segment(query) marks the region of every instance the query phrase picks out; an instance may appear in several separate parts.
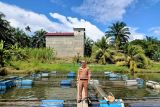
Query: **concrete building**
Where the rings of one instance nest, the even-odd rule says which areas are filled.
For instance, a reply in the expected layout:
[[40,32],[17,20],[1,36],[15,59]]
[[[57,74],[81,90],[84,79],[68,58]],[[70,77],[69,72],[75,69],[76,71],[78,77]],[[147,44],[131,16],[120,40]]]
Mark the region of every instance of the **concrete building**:
[[56,57],[61,57],[59,58],[68,57],[73,57],[79,54],[80,56],[84,56],[84,40],[85,32],[85,28],[73,28],[73,31],[75,32],[66,32],[60,33],[62,32],[58,33],[57,32],[55,33],[48,33],[44,36],[46,36],[46,47],[49,47],[54,49],[56,53]]

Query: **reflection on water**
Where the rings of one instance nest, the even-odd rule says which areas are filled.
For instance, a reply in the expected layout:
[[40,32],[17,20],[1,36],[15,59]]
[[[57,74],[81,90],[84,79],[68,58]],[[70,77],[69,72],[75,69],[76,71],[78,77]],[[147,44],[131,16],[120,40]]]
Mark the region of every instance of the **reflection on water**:
[[76,99],[76,88],[70,88],[66,87],[60,88],[62,87],[56,87],[46,86],[44,87],[43,85],[37,86],[38,85],[31,87],[33,88],[27,87],[20,87],[22,88],[16,87],[11,89],[6,92],[8,93],[0,95],[0,98],[3,99],[60,99],[69,100]]

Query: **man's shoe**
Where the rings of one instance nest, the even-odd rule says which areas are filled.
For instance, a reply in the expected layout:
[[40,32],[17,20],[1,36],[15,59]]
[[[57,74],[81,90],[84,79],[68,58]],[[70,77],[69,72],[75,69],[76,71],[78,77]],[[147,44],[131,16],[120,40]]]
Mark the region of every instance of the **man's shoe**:
[[78,100],[77,103],[80,103],[81,101],[82,100]]

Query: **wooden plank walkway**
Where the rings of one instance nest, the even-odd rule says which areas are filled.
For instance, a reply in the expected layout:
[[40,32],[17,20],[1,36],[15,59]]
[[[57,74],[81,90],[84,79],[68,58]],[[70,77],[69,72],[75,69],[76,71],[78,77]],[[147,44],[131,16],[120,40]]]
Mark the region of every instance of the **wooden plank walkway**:
[[[77,107],[88,107],[88,103],[85,103],[85,101],[81,101],[83,102],[77,103]],[[77,86],[77,101],[79,99],[78,96],[79,91],[78,87],[78,83]],[[85,94],[84,90],[83,88],[82,95],[82,100],[84,98]]]

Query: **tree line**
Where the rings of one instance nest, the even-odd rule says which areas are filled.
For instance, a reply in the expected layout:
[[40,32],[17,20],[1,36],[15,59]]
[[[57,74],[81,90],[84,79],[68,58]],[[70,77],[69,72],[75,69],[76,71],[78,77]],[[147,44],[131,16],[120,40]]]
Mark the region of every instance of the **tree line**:
[[[104,36],[100,39],[94,42],[93,40],[86,36],[85,39],[85,48],[84,53],[86,58],[87,57],[89,61],[90,62],[94,62],[102,64],[116,64],[122,66],[128,66],[132,72],[138,67],[141,68],[146,68],[150,65],[151,65],[152,61],[159,61],[160,59],[160,42],[157,38],[146,36],[146,38],[142,40],[138,40],[129,41],[130,34],[131,34],[128,27],[127,27],[126,23],[118,21],[109,26],[106,31]],[[5,15],[2,13],[0,13],[0,65],[3,66],[6,61],[10,59],[12,55],[19,55],[15,58],[20,59],[26,58],[27,55],[24,54],[22,50],[18,49],[21,48],[45,48],[45,35],[46,31],[42,29],[39,30],[35,32],[31,35],[29,35],[25,32],[31,32],[32,29],[28,26],[25,27],[25,31],[19,28],[15,28],[11,26],[9,22],[5,19]],[[33,53],[37,53],[37,49],[36,51]],[[51,51],[49,49],[49,55]],[[43,53],[41,49],[41,53],[45,54]],[[46,58],[46,54],[44,57]],[[28,51],[28,49],[25,50]]]

